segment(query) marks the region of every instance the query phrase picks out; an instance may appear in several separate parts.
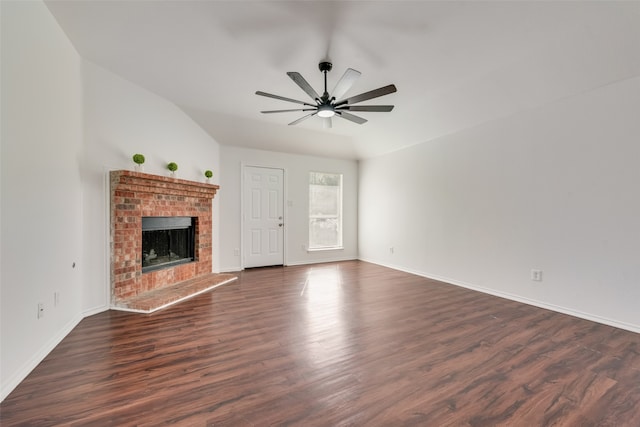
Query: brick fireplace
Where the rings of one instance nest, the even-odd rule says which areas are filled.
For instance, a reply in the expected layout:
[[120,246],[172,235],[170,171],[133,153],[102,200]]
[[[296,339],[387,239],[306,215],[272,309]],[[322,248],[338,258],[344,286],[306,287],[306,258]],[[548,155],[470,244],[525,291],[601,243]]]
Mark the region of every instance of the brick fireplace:
[[[125,170],[110,171],[111,193],[111,303],[115,306],[121,301],[209,274],[212,270],[212,201],[219,187],[215,185]],[[144,255],[142,249],[142,217],[191,217],[193,221],[195,241],[193,260],[182,264],[143,273],[142,268]]]

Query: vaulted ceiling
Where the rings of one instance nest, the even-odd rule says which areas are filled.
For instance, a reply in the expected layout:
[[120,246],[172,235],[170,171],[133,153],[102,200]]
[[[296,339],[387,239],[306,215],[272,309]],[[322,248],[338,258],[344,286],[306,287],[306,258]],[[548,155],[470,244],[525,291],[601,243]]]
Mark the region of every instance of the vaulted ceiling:
[[[52,0],[45,2],[81,56],[177,104],[220,143],[268,150],[354,159],[372,157],[469,128],[640,74],[640,2],[534,2],[382,1],[104,1]],[[399,92],[365,103],[396,105],[391,113],[357,113],[370,121],[362,126],[337,118],[332,129],[325,129],[321,119],[313,117],[295,126],[286,125],[303,113],[260,114],[261,110],[296,108],[295,104],[254,95],[259,90],[306,101],[305,94],[285,73],[298,70],[319,93],[324,83],[317,63],[328,59],[334,66],[327,83],[331,89],[347,67],[363,73],[347,95],[359,94],[394,82]]]

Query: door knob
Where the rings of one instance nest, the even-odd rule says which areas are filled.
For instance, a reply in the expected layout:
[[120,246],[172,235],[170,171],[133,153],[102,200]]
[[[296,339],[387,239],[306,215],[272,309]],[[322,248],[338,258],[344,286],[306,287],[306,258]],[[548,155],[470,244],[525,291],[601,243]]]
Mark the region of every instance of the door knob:
[[281,227],[283,226],[283,223],[280,223],[278,224],[280,228]]

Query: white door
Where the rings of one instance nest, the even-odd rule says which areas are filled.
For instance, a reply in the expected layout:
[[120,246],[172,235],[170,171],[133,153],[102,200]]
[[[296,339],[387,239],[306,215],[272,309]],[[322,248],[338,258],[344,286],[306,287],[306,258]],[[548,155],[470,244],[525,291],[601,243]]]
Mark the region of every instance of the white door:
[[283,244],[284,238],[283,195],[284,189],[283,185],[284,171],[280,169],[245,166],[244,170],[243,239],[243,264],[245,268],[254,267],[280,265],[284,265],[284,255]]

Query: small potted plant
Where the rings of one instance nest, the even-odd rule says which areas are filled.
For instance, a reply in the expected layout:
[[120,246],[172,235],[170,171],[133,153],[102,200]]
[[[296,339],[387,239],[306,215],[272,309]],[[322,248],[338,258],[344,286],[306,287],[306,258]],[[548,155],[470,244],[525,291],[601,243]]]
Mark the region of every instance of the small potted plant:
[[206,170],[204,173],[204,174],[206,178],[206,182],[209,183],[211,178],[212,178],[213,174],[214,173],[210,170]]
[[143,165],[145,161],[145,156],[141,154],[134,154],[132,158],[133,162],[136,164],[135,169],[137,171],[142,172],[143,170]]
[[167,164],[167,169],[171,172],[171,176],[175,176],[175,172],[178,170],[178,166],[175,162],[171,162]]

